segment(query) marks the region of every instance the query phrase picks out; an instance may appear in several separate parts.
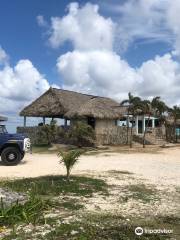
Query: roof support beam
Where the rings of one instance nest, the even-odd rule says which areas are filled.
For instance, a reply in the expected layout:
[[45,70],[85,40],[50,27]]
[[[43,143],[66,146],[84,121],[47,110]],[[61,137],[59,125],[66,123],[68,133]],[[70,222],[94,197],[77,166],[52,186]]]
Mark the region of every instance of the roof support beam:
[[24,127],[26,127],[26,116],[24,116]]
[[46,123],[45,117],[43,117],[43,125],[47,124]]

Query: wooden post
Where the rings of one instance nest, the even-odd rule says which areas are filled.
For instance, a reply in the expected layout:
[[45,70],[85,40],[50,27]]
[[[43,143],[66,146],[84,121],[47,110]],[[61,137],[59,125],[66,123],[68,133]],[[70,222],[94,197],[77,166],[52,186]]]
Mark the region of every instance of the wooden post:
[[26,116],[24,116],[24,127],[26,127]]
[[152,121],[152,128],[155,128],[155,118],[153,116]]
[[136,133],[138,136],[138,114],[136,117],[136,125],[135,123],[136,129]]
[[142,131],[143,129],[142,133],[146,132],[145,131],[146,125],[146,118],[147,117],[143,116],[142,125]]
[[43,125],[45,125],[45,117],[43,117]]
[[67,119],[64,119],[64,126],[67,127]]

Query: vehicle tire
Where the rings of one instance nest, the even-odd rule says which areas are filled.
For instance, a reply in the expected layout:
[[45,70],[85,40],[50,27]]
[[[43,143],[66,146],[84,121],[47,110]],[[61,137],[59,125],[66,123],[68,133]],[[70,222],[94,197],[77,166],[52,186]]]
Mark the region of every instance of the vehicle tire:
[[9,166],[17,165],[21,160],[22,158],[22,154],[19,150],[18,148],[14,147],[8,147],[4,149],[1,154],[1,159],[4,165]]
[[21,155],[21,160],[24,158],[25,154],[25,152],[22,152]]

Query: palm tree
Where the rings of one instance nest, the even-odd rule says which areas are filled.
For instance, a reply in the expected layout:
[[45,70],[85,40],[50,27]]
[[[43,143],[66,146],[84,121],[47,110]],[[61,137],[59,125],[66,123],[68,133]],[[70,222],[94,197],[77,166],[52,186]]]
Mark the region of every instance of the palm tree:
[[163,119],[164,121],[164,117],[163,115],[166,110],[167,112],[167,107],[165,103],[162,100],[161,101],[159,96],[157,96],[153,98],[152,101],[147,100],[143,100],[142,103],[142,110],[144,115],[148,115],[147,125],[145,121],[145,128],[143,138],[143,148],[145,148],[145,139],[147,131],[147,129],[149,125],[151,115],[154,114],[161,120],[161,123]]
[[152,106],[150,101],[148,100],[142,100],[141,103],[141,108],[143,115],[148,115],[147,125],[145,120],[145,127],[143,137],[143,148],[145,148],[145,144],[146,138],[145,140],[146,136],[147,128],[149,125],[150,118],[152,114]]
[[168,109],[167,104],[166,106],[165,102],[163,102],[159,96],[155,97],[154,97],[151,103],[153,109],[156,116],[160,119],[161,123],[165,120],[164,115],[164,114]]
[[70,175],[71,171],[75,164],[77,163],[80,156],[81,154],[82,156],[83,151],[77,150],[70,150],[66,152],[60,151],[58,154],[58,156],[62,159],[60,159],[59,163],[64,165],[66,168],[66,173],[67,171],[66,176],[67,180],[69,183]]
[[170,114],[173,118],[174,133],[174,142],[177,142],[176,128],[177,124],[177,119],[180,119],[180,107],[176,106],[173,106],[173,108],[169,108],[169,112]]
[[131,113],[132,117],[131,133],[130,135],[130,146],[132,149],[132,140],[133,128],[133,124],[135,120],[136,112],[137,114],[138,106],[140,105],[141,99],[139,97],[135,96],[135,98],[129,91],[128,95],[128,99],[123,100],[120,104],[122,106],[127,105],[128,107],[128,114],[127,118],[128,116],[127,132],[127,143],[128,145],[129,135],[129,116]]

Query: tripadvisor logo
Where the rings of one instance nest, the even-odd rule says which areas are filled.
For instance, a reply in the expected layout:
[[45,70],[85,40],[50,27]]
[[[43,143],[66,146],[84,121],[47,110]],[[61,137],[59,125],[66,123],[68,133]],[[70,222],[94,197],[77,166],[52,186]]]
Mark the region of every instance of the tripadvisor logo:
[[136,227],[135,230],[135,234],[139,236],[143,234],[143,228],[139,227]]
[[136,227],[135,230],[135,234],[139,236],[143,234],[164,234],[162,235],[167,234],[172,234],[173,232],[173,230],[171,229],[150,229],[144,228],[144,229],[141,227]]

